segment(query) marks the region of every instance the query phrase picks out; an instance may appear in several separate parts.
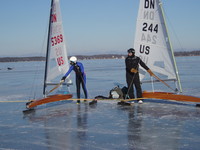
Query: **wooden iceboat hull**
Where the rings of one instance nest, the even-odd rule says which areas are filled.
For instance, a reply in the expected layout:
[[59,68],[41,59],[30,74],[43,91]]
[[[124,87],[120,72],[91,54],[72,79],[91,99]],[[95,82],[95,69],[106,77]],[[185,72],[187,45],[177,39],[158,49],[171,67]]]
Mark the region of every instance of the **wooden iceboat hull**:
[[170,100],[181,101],[190,102],[194,102],[198,103],[200,102],[200,98],[192,96],[185,95],[181,95],[172,93],[164,92],[145,92],[147,91],[143,92],[143,98],[147,98],[160,99]]
[[27,103],[26,107],[29,109],[30,109],[39,105],[46,104],[47,103],[54,102],[58,101],[65,100],[72,98],[72,94],[64,94],[66,95],[60,94],[56,94],[58,95],[52,95],[42,99],[37,100],[33,100],[33,101]]

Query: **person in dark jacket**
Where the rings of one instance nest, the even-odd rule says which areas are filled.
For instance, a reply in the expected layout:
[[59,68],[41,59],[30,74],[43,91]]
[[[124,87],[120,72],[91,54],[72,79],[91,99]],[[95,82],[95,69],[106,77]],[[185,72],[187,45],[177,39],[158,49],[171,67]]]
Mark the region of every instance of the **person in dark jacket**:
[[[76,84],[77,94],[77,98],[80,99],[80,86],[82,83],[83,92],[84,90],[85,99],[87,99],[87,95],[86,82],[86,75],[84,71],[84,67],[82,63],[77,61],[77,59],[75,56],[71,56],[73,57],[70,57],[70,65],[71,65],[69,69],[66,74],[62,77],[61,81],[62,83],[71,72],[73,69],[76,75]],[[80,100],[77,100],[78,105],[80,102]]]
[[[139,75],[138,68],[139,70],[139,65],[143,67],[144,69],[148,71],[148,72],[152,77],[153,73],[139,57],[135,56],[135,50],[132,48],[131,48],[127,50],[128,54],[128,55],[125,60],[126,70],[126,80],[128,87],[128,95],[130,99],[134,99],[135,98],[134,94],[134,90],[133,85],[134,85],[136,90],[137,98],[142,98],[142,92],[140,80]],[[142,103],[142,100],[139,100],[139,103]]]

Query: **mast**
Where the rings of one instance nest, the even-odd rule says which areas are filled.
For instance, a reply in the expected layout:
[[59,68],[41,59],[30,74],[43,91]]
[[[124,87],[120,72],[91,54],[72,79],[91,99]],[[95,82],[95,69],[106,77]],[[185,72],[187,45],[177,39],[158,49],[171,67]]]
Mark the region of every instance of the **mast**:
[[53,5],[53,2],[54,0],[51,1],[51,6],[49,20],[48,36],[47,41],[47,46],[46,55],[45,70],[44,78],[43,93],[44,98],[46,94],[45,95],[46,92],[45,91],[46,87],[47,73],[48,64],[49,50],[50,33],[51,25],[51,17]]
[[178,82],[180,92],[182,93],[182,88],[179,75],[177,66],[174,54],[174,52],[171,42],[170,37],[168,33],[168,28],[167,27],[165,18],[163,9],[161,0],[159,0],[159,4],[162,14],[164,22],[164,24],[166,28],[166,33],[168,37],[169,43],[170,48],[173,60],[173,61],[175,68],[176,75]]

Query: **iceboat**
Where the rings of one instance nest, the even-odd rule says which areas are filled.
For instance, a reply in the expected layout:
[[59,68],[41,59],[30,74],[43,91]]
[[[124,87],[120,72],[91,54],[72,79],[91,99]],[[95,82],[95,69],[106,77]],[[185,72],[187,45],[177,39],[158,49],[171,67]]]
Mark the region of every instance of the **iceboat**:
[[[45,66],[44,82],[43,87],[43,98],[35,100],[32,100],[25,105],[29,109],[36,107],[36,106],[48,103],[57,101],[66,100],[72,98],[72,94],[69,93],[69,90],[65,91],[61,93],[56,93],[54,90],[61,86],[61,85],[64,86],[68,87],[65,89],[68,89],[69,85],[72,84],[70,79],[68,78],[70,77],[67,78],[65,83],[60,83],[60,80],[62,76],[66,73],[69,68],[68,57],[66,49],[64,34],[61,14],[59,0],[52,0],[51,3],[50,15],[49,20],[49,25],[47,41],[46,59]],[[55,87],[50,90],[49,90],[51,86]],[[54,92],[53,96],[52,94],[53,90]]]

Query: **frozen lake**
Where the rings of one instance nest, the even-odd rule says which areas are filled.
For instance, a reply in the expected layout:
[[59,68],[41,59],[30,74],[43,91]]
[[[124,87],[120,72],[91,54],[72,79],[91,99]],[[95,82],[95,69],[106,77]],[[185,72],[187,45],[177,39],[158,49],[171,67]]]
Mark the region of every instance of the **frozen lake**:
[[[165,101],[147,101],[140,105],[136,103],[132,106],[119,106],[116,101],[100,101],[95,105],[91,106],[86,103],[82,103],[78,105],[74,102],[67,101],[54,104],[44,105],[38,108],[34,111],[25,115],[21,112],[25,109],[25,102],[18,102],[16,101],[30,99],[34,97],[41,97],[42,91],[43,74],[44,62],[19,62],[15,63],[0,63],[0,119],[0,149],[29,150],[27,149],[35,150],[39,149],[43,150],[50,149],[57,150],[76,149],[84,150],[95,149],[100,150],[104,149],[143,150],[161,150],[159,149],[175,150],[179,149],[184,150],[192,149],[193,150],[198,150],[200,146],[199,140],[200,138],[200,108],[192,104],[172,103]],[[125,68],[123,59],[115,59],[111,60],[86,60],[82,61],[85,66],[87,77],[87,86],[89,94],[89,98],[93,98],[98,95],[108,96],[110,90],[118,84],[122,85],[126,85],[125,80]],[[200,68],[199,70],[200,57],[180,57],[176,58],[182,83],[184,94],[200,97]],[[75,85],[70,88],[73,94],[75,94]],[[148,90],[149,86],[142,85],[143,90]],[[7,70],[7,67],[12,67],[14,70]],[[74,72],[71,75],[74,82]],[[15,101],[13,102],[5,102],[7,101]]]

